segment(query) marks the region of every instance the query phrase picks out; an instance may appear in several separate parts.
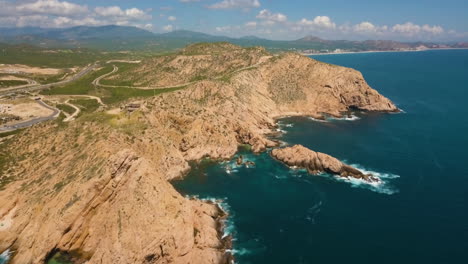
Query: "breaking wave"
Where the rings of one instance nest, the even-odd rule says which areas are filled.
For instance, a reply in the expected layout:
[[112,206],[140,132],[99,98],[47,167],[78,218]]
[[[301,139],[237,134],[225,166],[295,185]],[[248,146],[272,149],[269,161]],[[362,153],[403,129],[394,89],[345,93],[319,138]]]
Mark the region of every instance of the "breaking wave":
[[[224,198],[219,198],[211,197],[201,198],[197,195],[191,195],[186,198],[194,198],[202,201],[206,201],[215,204],[223,211],[228,215],[222,222],[224,227],[223,232],[222,238],[227,238],[225,237],[231,236],[233,241],[237,241],[237,233],[236,228],[234,223],[234,219],[235,215],[228,202],[226,197]],[[251,251],[245,248],[236,248],[234,244],[233,247],[234,248],[226,250],[226,252],[230,252],[233,256],[241,256],[246,255],[251,253]]]
[[344,121],[355,121],[361,119],[361,118],[353,114],[352,114],[350,115],[349,115],[337,118],[338,117],[331,117],[327,118],[327,120],[331,120]]
[[3,253],[0,254],[0,264],[7,264],[9,261],[12,253],[10,249],[5,250]]
[[352,188],[364,188],[375,192],[384,194],[391,195],[398,193],[400,191],[396,187],[391,184],[391,180],[399,178],[400,176],[395,174],[389,173],[379,172],[372,170],[366,168],[361,165],[357,164],[348,164],[351,166],[359,170],[365,174],[370,174],[379,179],[379,182],[370,182],[360,179],[349,177],[342,177],[333,175],[333,178],[339,181],[343,181],[351,184]]
[[[251,169],[256,167],[255,163],[257,159],[255,155],[252,154],[239,154],[234,156],[231,160],[227,161],[221,163],[227,174],[238,173],[240,168],[244,168]],[[243,164],[237,164],[237,158],[241,155],[242,155],[243,160]]]

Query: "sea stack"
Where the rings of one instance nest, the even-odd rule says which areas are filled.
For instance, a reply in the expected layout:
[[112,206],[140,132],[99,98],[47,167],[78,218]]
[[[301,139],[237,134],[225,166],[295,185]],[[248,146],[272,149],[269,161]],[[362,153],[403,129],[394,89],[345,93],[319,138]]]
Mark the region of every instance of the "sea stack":
[[364,180],[368,182],[379,182],[378,178],[370,174],[365,174],[353,167],[345,164],[333,157],[329,155],[311,150],[301,145],[294,145],[296,146],[272,150],[271,155],[276,159],[284,163],[289,166],[293,166],[306,169],[311,174],[317,174],[323,172],[329,173],[343,177],[350,177]]

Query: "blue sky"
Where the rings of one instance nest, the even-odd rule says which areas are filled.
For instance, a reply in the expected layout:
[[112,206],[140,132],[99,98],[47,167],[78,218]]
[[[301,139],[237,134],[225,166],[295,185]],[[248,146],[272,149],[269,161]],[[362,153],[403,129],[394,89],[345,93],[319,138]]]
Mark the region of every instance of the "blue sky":
[[38,26],[45,27],[66,27],[78,25],[101,25],[112,24],[137,26],[156,32],[166,32],[179,29],[185,29],[214,34],[237,37],[248,35],[255,35],[271,39],[294,39],[307,35],[313,35],[330,39],[387,39],[412,41],[419,40],[447,41],[458,40],[468,40],[468,0],[385,0],[288,0],[138,0],[92,0],[0,0],[0,25],[7,27]]

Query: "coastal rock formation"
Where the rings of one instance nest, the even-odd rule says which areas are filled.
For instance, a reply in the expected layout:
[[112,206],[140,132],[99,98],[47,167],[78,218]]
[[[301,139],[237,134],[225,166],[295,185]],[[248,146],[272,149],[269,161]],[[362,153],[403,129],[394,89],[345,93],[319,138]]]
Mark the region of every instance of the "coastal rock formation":
[[369,174],[365,174],[355,168],[345,164],[332,156],[322,153],[313,151],[300,145],[295,145],[295,146],[271,150],[271,156],[287,165],[306,169],[311,174],[317,174],[323,172],[328,172],[343,177],[350,177],[364,180],[370,182],[378,182],[379,179]]
[[[336,116],[350,110],[378,111],[389,112],[398,110],[393,103],[368,86],[360,73],[351,69],[327,64],[296,54],[273,55],[260,48],[244,49],[227,43],[192,46],[178,54],[150,59],[142,62],[135,71],[144,74],[146,84],[175,85],[185,81],[195,80],[183,89],[143,100],[145,107],[129,113],[115,114],[101,112],[85,114],[73,122],[65,124],[54,122],[37,125],[1,142],[0,183],[0,228],[0,253],[9,248],[15,252],[11,263],[42,263],[55,251],[73,252],[89,263],[228,263],[230,258],[224,249],[229,246],[219,227],[224,215],[217,206],[203,201],[189,199],[177,192],[168,181],[183,177],[190,168],[189,163],[207,157],[213,159],[228,159],[234,156],[240,144],[249,144],[256,153],[278,144],[266,138],[276,127],[276,119],[281,116],[300,115],[319,117],[324,113]],[[308,163],[302,164],[313,171],[323,170],[354,177],[367,177],[328,156],[321,156],[321,162],[311,166],[311,153],[305,151],[296,158]],[[121,80],[134,75],[127,72],[128,76],[116,76]],[[202,73],[207,73],[203,78],[197,78]],[[273,150],[277,155],[282,150]]]
[[[75,154],[65,149],[61,155],[52,154],[47,164],[29,164],[31,170],[25,180],[19,180],[22,184],[0,192],[0,219],[10,218],[10,225],[1,229],[0,249],[12,248],[16,253],[11,263],[43,263],[54,251],[71,252],[82,262],[93,263],[229,263],[230,255],[224,250],[230,245],[222,239],[223,233],[221,223],[225,213],[217,205],[197,200],[190,200],[183,197],[165,180],[160,171],[152,162],[128,149],[119,150],[99,142],[97,148],[82,141],[84,145],[76,148],[93,148],[92,153],[85,149],[85,154]],[[83,163],[70,167],[70,162],[79,160]],[[62,157],[62,162],[53,163],[54,158]],[[120,140],[118,136],[114,137],[111,132],[112,140]],[[87,155],[79,158],[75,155]],[[79,137],[78,142],[84,140]]]

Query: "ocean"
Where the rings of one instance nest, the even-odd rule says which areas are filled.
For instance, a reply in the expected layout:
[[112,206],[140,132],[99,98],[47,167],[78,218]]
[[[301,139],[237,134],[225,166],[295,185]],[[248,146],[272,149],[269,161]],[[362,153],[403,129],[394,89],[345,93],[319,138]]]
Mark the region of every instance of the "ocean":
[[327,174],[312,176],[301,170],[293,170],[274,160],[266,153],[256,155],[241,149],[244,159],[254,161],[257,166],[249,168],[236,166],[234,161],[219,163],[205,162],[195,166],[185,180],[174,182],[174,186],[185,195],[222,201],[222,205],[230,214],[225,232],[234,236],[234,254],[238,264],[302,263],[468,263],[468,50],[441,50],[436,51],[326,55],[314,57],[318,60],[359,70],[371,86],[390,99],[405,112],[397,114],[356,113],[345,119],[332,119],[322,122],[303,117],[281,119],[279,124],[285,132],[280,139],[289,144],[301,144],[313,150],[326,153],[366,171],[372,171],[384,181],[379,185],[371,185],[356,181],[346,181]]

